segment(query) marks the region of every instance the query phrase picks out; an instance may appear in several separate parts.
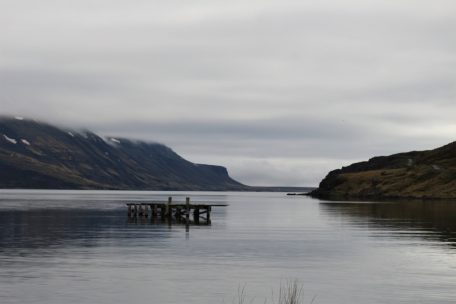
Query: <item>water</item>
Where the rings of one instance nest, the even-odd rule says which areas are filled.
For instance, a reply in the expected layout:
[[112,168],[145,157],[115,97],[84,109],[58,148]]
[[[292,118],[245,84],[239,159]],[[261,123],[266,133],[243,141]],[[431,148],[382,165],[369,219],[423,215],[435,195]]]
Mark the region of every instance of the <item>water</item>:
[[[69,191],[4,191],[0,192],[0,303],[91,303],[196,303],[200,304],[233,303],[239,286],[245,286],[248,303],[263,303],[266,297],[271,304],[272,292],[288,279],[298,279],[303,286],[304,303],[310,303],[315,295],[315,303],[456,303],[456,202],[415,202],[377,203],[355,202],[346,203],[321,201],[304,197],[288,197],[281,193],[204,193]],[[227,203],[228,208],[216,208],[212,213],[212,226],[192,226],[188,232],[183,226],[145,223],[128,223],[125,202],[164,199],[171,194],[178,200],[184,200],[188,194],[196,201]]]

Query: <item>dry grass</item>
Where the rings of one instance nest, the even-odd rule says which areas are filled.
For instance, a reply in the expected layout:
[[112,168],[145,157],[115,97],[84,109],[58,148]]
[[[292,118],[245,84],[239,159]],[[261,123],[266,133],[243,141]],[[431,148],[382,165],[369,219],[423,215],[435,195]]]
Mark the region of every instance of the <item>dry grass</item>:
[[[303,286],[296,280],[289,280],[284,283],[281,283],[277,297],[274,296],[274,292],[272,293],[271,302],[269,303],[276,304],[304,304],[303,295]],[[254,304],[256,299],[247,300],[246,291],[246,286],[238,286],[237,295],[232,304]],[[315,295],[309,303],[313,304],[316,298]],[[263,302],[264,304],[268,304],[268,300],[266,297]]]
[[294,281],[288,281],[285,285],[281,284],[279,291],[278,302],[278,304],[300,304],[302,299],[302,289],[303,289],[302,285],[299,285],[297,280],[292,280]]

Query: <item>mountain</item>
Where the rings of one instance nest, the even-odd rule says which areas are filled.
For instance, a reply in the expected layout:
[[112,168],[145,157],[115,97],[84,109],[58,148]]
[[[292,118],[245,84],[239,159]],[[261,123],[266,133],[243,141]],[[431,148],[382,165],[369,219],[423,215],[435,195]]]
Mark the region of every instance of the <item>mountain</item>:
[[20,118],[0,117],[0,188],[67,189],[103,189],[148,190],[204,190],[208,191],[231,190],[248,190],[248,187],[232,179],[224,167],[191,163],[164,145],[111,137],[103,138],[89,131],[78,131],[62,129],[45,123]]
[[440,198],[451,199],[456,198],[456,141],[437,149],[426,151],[417,151],[373,158],[368,161],[357,163],[332,171],[321,181],[319,188],[309,194],[314,197],[334,199],[347,198],[371,198],[375,199],[386,198]]

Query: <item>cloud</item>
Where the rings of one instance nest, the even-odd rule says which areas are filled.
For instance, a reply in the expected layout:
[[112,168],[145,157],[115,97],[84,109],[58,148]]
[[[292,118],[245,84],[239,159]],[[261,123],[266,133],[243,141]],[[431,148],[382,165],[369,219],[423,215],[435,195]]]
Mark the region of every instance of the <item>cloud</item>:
[[164,142],[191,160],[202,162],[216,161],[228,167],[234,176],[249,184],[315,185],[331,166],[338,167],[352,161],[405,150],[430,148],[453,141],[456,88],[456,37],[450,29],[456,28],[454,1],[438,0],[431,3],[408,0],[389,1],[377,0],[264,1],[256,0],[232,1],[148,1],[142,0],[122,1],[102,0],[60,1],[2,0],[0,7],[0,112],[33,117],[65,125],[92,128],[96,132]]

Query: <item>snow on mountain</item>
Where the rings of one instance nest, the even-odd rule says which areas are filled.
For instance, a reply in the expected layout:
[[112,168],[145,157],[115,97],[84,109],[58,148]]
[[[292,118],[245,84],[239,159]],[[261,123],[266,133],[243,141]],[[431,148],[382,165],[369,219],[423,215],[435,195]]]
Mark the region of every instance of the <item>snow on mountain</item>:
[[13,144],[17,144],[17,140],[9,137],[7,135],[3,135],[4,138],[9,142]]

